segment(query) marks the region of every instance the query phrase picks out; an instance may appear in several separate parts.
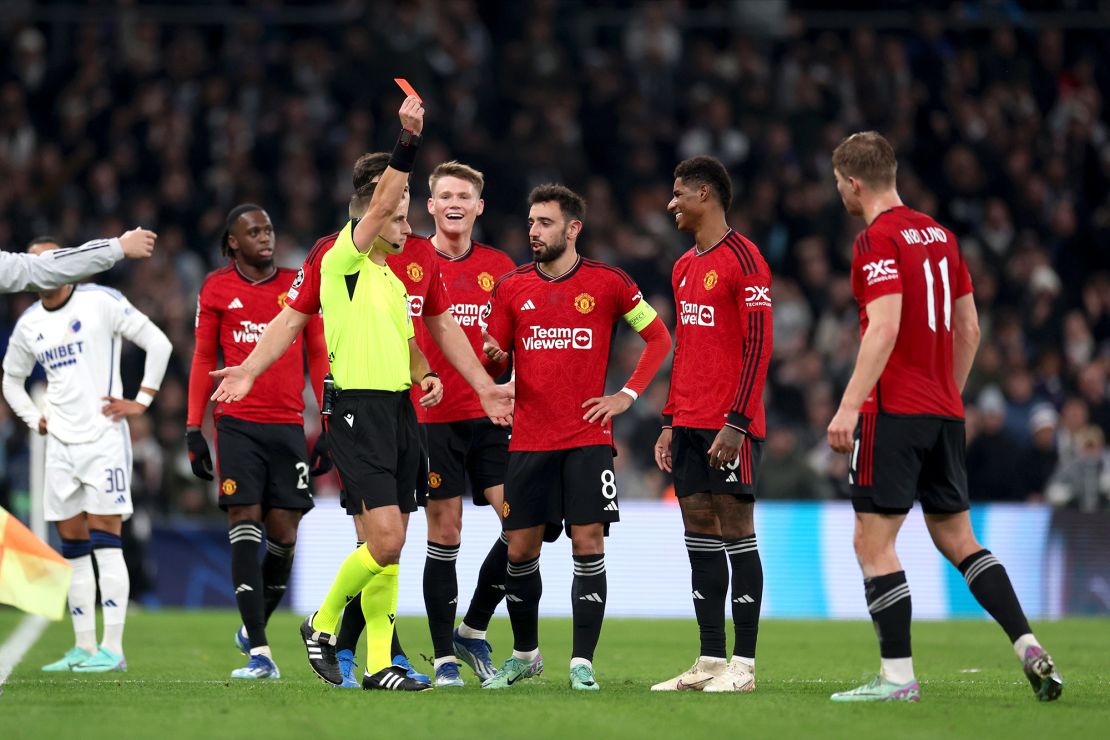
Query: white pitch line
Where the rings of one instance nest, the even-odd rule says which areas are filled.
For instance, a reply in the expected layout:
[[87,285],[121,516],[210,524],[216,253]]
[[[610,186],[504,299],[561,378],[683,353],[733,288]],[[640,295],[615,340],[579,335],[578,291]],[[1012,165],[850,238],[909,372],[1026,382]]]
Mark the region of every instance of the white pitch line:
[[0,648],[0,690],[22,658],[40,637],[49,624],[49,620],[41,616],[27,614]]

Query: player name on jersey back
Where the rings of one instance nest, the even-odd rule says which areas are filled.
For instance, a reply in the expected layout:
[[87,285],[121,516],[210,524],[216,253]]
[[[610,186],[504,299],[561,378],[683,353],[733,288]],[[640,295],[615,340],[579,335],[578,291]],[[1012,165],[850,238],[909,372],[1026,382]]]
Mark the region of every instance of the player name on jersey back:
[[902,299],[901,316],[896,344],[878,382],[862,407],[863,411],[962,418],[965,412],[953,375],[953,308],[956,300],[972,292],[971,279],[954,235],[928,216],[904,206],[898,206],[880,214],[857,236],[853,250],[852,289],[859,307],[861,337],[869,327],[867,307],[873,300],[898,293]]

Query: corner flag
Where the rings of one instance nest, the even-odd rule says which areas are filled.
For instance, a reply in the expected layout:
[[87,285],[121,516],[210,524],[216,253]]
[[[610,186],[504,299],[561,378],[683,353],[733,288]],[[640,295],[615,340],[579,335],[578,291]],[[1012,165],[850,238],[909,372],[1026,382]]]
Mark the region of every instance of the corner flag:
[[67,594],[72,574],[69,564],[55,551],[39,539],[16,518],[0,507],[0,603],[7,603],[27,612],[41,615],[54,620],[60,620],[65,614]]

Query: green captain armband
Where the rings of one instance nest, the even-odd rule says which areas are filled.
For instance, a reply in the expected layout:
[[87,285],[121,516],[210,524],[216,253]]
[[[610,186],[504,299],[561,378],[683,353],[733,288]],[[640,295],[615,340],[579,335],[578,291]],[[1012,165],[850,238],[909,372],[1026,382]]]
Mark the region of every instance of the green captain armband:
[[641,299],[634,307],[631,311],[623,315],[623,319],[637,332],[641,331],[650,324],[657,318],[657,312],[648,304],[646,300]]

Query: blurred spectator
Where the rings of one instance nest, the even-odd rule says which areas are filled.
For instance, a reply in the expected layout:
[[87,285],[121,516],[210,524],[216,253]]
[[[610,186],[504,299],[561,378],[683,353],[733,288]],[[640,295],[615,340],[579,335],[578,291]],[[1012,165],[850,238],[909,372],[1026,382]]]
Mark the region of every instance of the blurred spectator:
[[1049,480],[1057,468],[1058,458],[1056,447],[1056,432],[1058,416],[1053,407],[1047,403],[1036,407],[1030,417],[1030,432],[1033,444],[1022,452],[1017,465],[1019,476],[1024,488],[1025,500],[1042,499]]
[[827,499],[832,497],[833,492],[829,484],[808,465],[805,457],[799,447],[797,437],[789,427],[769,429],[759,473],[760,498],[805,499]]
[[1077,436],[1079,451],[1078,457],[1060,468],[1051,478],[1046,493],[1048,501],[1056,506],[1074,508],[1084,512],[1091,512],[1110,509],[1110,456],[1105,447],[1105,437],[1100,427],[1091,425],[1081,430]]
[[994,501],[1019,501],[1025,499],[1025,490],[1013,460],[1021,447],[1006,429],[1006,403],[1002,394],[996,387],[987,387],[978,398],[979,426],[967,450],[968,483],[970,497],[975,500]]

